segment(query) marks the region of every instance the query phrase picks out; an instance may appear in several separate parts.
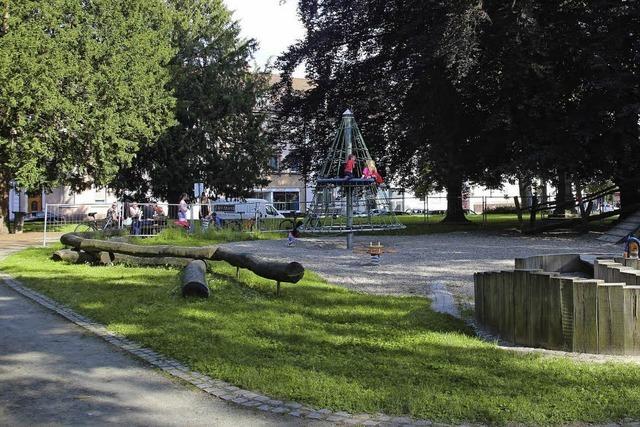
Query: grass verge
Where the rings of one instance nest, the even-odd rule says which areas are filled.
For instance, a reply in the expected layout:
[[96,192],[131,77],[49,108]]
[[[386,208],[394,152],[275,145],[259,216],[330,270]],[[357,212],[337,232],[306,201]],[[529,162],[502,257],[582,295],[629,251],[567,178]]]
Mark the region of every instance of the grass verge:
[[106,325],[109,329],[174,358],[203,373],[276,397],[338,410],[411,416],[446,422],[458,422],[550,424],[609,421],[640,417],[640,368],[634,365],[576,363],[566,359],[510,353],[475,338],[460,320],[432,311],[428,300],[416,297],[382,297],[356,293],[329,285],[311,272],[298,285],[284,285],[281,298],[273,296],[274,284],[243,270],[239,281],[234,280],[234,269],[223,263],[215,263],[210,280],[213,295],[207,300],[182,299],[173,292],[178,286],[178,271],[169,269],[102,267],[56,263],[47,259],[54,248],[38,248],[16,253],[0,263],[0,269],[31,287]]

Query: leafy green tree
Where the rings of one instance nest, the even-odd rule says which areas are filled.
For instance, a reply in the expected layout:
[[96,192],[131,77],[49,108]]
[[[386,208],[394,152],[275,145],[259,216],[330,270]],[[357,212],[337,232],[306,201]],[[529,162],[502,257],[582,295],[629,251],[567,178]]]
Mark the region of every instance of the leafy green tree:
[[351,107],[373,154],[399,184],[413,188],[419,195],[433,189],[447,188],[448,208],[446,221],[465,221],[462,205],[462,188],[465,181],[493,183],[500,182],[498,169],[490,170],[487,162],[503,162],[504,150],[489,139],[481,140],[477,137],[489,109],[489,105],[478,103],[474,96],[478,90],[465,91],[471,87],[463,82],[475,79],[477,59],[479,55],[478,36],[489,20],[477,2],[460,1],[446,2],[399,0],[393,1],[371,0],[346,1],[300,0],[299,11],[307,32],[305,39],[293,46],[280,58],[279,67],[284,70],[284,83],[296,65],[304,61],[313,86],[301,101],[292,97],[286,87],[279,89],[283,97],[282,115],[301,114],[308,123],[315,123],[314,133],[325,141],[320,147],[325,147],[330,140],[322,128],[339,117],[344,109]]
[[175,8],[173,39],[177,52],[170,65],[172,80],[170,86],[177,99],[176,112],[177,124],[169,129],[155,144],[143,148],[137,155],[132,167],[123,169],[114,185],[122,191],[133,190],[139,199],[149,195],[177,202],[181,193],[190,193],[194,182],[202,182],[217,193],[229,196],[246,196],[254,187],[266,184],[264,177],[268,159],[272,152],[271,146],[263,131],[264,114],[259,111],[261,98],[266,94],[267,82],[266,75],[248,70],[248,63],[255,49],[254,40],[241,40],[239,27],[221,0],[177,0],[172,2]]
[[170,75],[166,66],[174,54],[170,43],[171,27],[170,10],[162,0],[94,0],[81,2],[74,0],[19,1],[11,2],[9,19],[0,39],[0,180],[2,193],[6,194],[8,180],[15,179],[20,187],[29,190],[63,184],[79,190],[91,185],[107,185],[116,175],[120,166],[130,164],[139,149],[152,143],[173,121],[174,99],[166,88]]

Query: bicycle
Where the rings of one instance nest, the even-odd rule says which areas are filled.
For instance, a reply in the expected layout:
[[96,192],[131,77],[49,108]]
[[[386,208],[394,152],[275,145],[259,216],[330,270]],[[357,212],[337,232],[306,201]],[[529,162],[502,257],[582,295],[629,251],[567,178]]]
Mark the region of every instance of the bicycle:
[[286,218],[281,221],[280,222],[278,226],[278,231],[288,231],[292,230],[298,225],[299,219],[303,219],[304,217],[305,216],[298,217],[298,212],[292,212],[292,216],[288,218]]
[[91,212],[86,215],[91,219],[77,225],[74,232],[94,232],[107,230],[115,225],[112,217],[105,219],[104,224],[99,223],[95,216],[96,216],[97,212]]

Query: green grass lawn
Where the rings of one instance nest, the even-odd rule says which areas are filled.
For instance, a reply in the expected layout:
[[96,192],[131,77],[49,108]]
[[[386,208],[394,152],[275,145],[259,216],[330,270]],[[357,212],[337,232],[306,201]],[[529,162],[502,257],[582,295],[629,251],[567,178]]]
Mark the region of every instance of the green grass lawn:
[[210,228],[202,232],[197,225],[193,233],[188,233],[183,229],[175,227],[170,227],[163,230],[157,235],[150,237],[131,237],[131,243],[142,245],[163,245],[168,244],[182,246],[204,246],[237,241],[277,239],[286,237],[283,233],[263,232],[241,232],[232,230],[227,228],[223,229]]
[[55,248],[33,248],[13,255],[0,263],[0,269],[28,285],[141,344],[179,360],[195,370],[274,397],[349,412],[400,414],[440,421],[457,422],[552,424],[617,420],[627,417],[640,418],[640,368],[632,365],[576,363],[567,359],[515,354],[476,339],[460,320],[431,311],[429,300],[416,297],[387,297],[364,295],[329,285],[309,271],[299,285],[284,284],[281,298],[274,297],[274,284],[243,270],[239,281],[234,280],[234,269],[223,263],[215,263],[210,279],[212,294],[208,300],[183,299],[176,294],[178,270],[157,268],[96,267],[55,263],[48,258]]

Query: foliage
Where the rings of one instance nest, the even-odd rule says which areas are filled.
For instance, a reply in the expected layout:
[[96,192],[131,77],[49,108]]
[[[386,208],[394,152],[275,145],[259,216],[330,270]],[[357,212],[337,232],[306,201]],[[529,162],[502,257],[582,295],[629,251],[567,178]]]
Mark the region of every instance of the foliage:
[[171,293],[177,285],[177,270],[69,265],[48,260],[51,249],[31,249],[11,256],[0,264],[2,271],[16,277],[34,289],[44,293],[137,342],[183,362],[191,368],[240,386],[279,398],[343,411],[409,415],[441,422],[502,424],[513,423],[538,424],[597,423],[640,417],[640,371],[636,365],[578,362],[570,359],[506,351],[473,337],[462,321],[431,311],[428,300],[416,297],[372,296],[328,285],[311,273],[299,284],[284,284],[281,298],[273,296],[274,284],[242,270],[240,280],[234,280],[235,269],[224,264],[215,264],[209,280],[213,296],[206,300],[185,300]]
[[239,27],[221,0],[176,0],[171,2],[175,7],[173,40],[177,53],[170,65],[172,80],[170,86],[178,100],[176,111],[177,123],[157,143],[140,150],[132,167],[123,170],[113,185],[122,192],[133,190],[139,200],[150,194],[163,199],[177,202],[181,193],[191,193],[194,182],[202,182],[216,193],[231,196],[245,196],[256,186],[266,184],[264,173],[271,152],[270,145],[262,132],[263,114],[257,111],[258,102],[266,87],[266,77],[260,73],[251,72],[246,68],[256,46],[254,40],[241,40]]
[[163,230],[155,236],[142,238],[140,237],[132,237],[132,242],[136,244],[149,245],[169,244],[183,246],[204,246],[237,241],[256,240],[267,240],[281,238],[284,236],[274,233],[248,232],[241,232],[226,228],[222,229],[218,229],[211,227],[205,230],[201,230],[196,224],[196,230],[192,233],[187,233],[184,229],[175,227],[170,227]]
[[[612,179],[622,186],[623,199],[640,199],[637,182],[630,181],[639,165],[638,139],[640,34],[632,30],[640,25],[640,6],[639,2],[594,1],[545,2],[537,0],[509,2],[381,0],[299,0],[299,13],[307,30],[306,37],[283,54],[278,65],[285,71],[280,91],[282,118],[301,120],[309,127],[321,150],[330,140],[326,131],[346,107],[352,107],[376,159],[389,168],[396,182],[423,194],[433,189],[446,188],[450,196],[447,217],[462,219],[459,197],[463,181],[495,186],[507,175],[528,182],[535,177],[551,180],[564,191],[565,178],[583,184]],[[291,91],[289,75],[304,60],[313,88],[301,95]],[[306,156],[299,161],[312,163],[315,158]]]
[[31,189],[65,183],[79,190],[93,184],[105,185],[115,176],[120,166],[130,164],[137,150],[155,140],[172,122],[173,98],[165,87],[170,78],[166,66],[173,53],[170,43],[170,13],[164,2],[157,0],[97,0],[89,2],[65,0],[11,2],[9,31],[0,37],[0,177],[3,183],[13,177],[22,188]]

